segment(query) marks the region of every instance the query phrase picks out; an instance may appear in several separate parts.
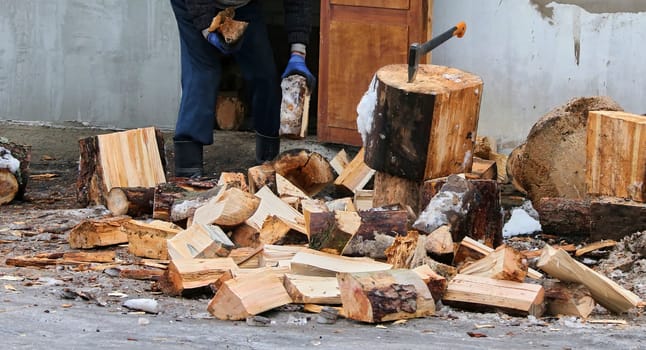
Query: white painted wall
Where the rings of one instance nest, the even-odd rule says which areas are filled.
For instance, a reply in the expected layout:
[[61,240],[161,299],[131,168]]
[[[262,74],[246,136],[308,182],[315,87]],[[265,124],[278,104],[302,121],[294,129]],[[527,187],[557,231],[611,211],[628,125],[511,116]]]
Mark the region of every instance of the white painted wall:
[[[612,97],[629,112],[641,114],[646,112],[646,14],[646,1],[622,0],[605,1],[593,0],[566,1],[492,0],[434,0],[434,33],[439,34],[463,19],[468,24],[467,34],[463,39],[453,39],[433,51],[433,63],[455,67],[481,76],[485,84],[478,134],[496,137],[503,148],[511,148],[525,139],[530,128],[544,113],[576,96],[605,95]],[[578,61],[575,47],[579,43]]]

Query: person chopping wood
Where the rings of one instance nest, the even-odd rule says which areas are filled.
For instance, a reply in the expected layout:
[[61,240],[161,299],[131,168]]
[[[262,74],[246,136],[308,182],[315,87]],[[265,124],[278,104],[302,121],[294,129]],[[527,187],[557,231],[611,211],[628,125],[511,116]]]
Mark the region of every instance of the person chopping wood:
[[[170,0],[178,24],[181,50],[181,78],[182,94],[174,136],[175,166],[175,177],[202,177],[203,146],[212,144],[216,103],[222,72],[221,60],[225,56],[232,56],[239,65],[243,77],[251,88],[251,115],[256,141],[255,161],[259,164],[272,159],[278,154],[280,143],[279,134],[281,94],[279,78],[262,13],[261,5],[258,0]],[[290,58],[281,78],[296,74],[305,76],[310,91],[317,81],[306,65],[305,58],[311,27],[311,3],[307,0],[284,0],[286,32],[291,51]],[[234,30],[224,30],[226,20],[245,24],[239,33]]]

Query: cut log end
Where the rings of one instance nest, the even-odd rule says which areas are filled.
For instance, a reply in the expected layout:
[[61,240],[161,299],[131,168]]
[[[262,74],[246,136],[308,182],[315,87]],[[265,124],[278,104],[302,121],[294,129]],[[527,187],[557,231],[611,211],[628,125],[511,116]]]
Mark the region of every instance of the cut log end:
[[18,192],[19,186],[18,182],[14,174],[13,174],[7,169],[0,169],[0,205],[6,204],[11,202],[16,196]]

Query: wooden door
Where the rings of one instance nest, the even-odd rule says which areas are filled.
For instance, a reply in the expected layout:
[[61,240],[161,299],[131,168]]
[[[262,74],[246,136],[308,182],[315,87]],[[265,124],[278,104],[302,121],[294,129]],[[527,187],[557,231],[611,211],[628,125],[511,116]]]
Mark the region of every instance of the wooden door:
[[356,108],[361,98],[368,88],[373,76],[379,68],[389,64],[407,64],[408,49],[411,43],[427,41],[430,37],[431,25],[432,0],[321,0],[321,26],[319,80],[318,92],[319,96],[317,133],[319,141],[361,146],[361,139],[356,126]]

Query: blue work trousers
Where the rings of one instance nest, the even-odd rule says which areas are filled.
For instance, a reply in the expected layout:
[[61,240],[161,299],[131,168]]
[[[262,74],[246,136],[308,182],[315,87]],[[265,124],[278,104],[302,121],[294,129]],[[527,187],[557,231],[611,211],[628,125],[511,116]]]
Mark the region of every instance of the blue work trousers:
[[[182,94],[174,137],[174,141],[191,141],[207,145],[212,144],[215,121],[215,109],[222,73],[222,54],[203,37],[201,30],[193,25],[184,0],[170,0],[178,24],[181,50],[181,78]],[[251,104],[250,113],[255,131],[266,136],[278,136],[280,117],[281,92],[274,58],[261,8],[257,1],[252,1],[247,5],[236,10],[236,19],[249,23],[244,36],[241,49],[232,55],[240,67],[243,78],[251,89]]]

